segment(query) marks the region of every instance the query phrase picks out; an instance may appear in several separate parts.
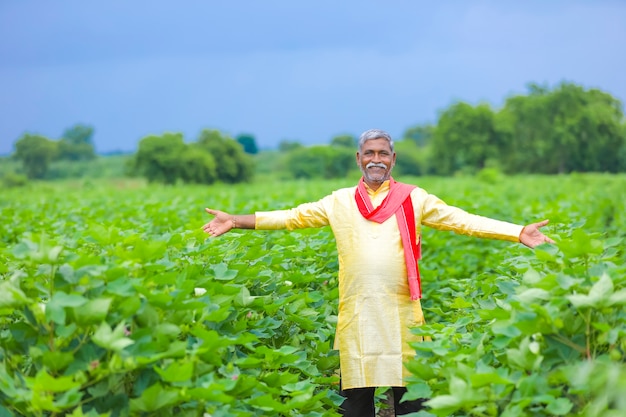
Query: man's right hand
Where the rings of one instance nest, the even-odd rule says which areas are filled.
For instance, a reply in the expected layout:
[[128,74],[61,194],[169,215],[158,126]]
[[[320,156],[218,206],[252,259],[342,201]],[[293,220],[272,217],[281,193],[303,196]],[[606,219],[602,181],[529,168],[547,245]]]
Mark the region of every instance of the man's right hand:
[[208,214],[215,216],[210,222],[202,226],[203,231],[208,234],[214,237],[221,235],[229,231],[236,226],[236,221],[234,216],[222,211],[211,209],[206,207],[205,210]]

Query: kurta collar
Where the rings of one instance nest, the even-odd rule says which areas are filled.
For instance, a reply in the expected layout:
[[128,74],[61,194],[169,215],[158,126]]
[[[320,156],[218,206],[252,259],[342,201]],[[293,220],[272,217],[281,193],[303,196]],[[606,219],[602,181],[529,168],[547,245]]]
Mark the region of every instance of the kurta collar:
[[390,180],[385,180],[376,191],[371,188],[365,182],[364,184],[366,189],[369,196],[374,197],[381,193],[388,192],[390,188]]

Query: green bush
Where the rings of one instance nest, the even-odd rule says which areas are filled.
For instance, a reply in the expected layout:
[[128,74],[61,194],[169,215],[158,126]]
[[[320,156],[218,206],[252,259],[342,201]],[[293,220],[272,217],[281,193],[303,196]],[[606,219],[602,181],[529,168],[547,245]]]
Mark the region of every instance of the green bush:
[[230,183],[246,182],[252,179],[254,172],[253,160],[250,155],[246,154],[241,144],[216,130],[205,129],[201,133],[196,143],[197,149],[202,149],[213,157],[216,162],[216,169],[217,177],[221,182]]
[[43,136],[26,133],[15,144],[15,152],[12,158],[21,161],[24,171],[29,179],[41,179],[45,177],[50,164],[57,157],[58,146],[57,142],[51,140]]
[[4,187],[10,188],[13,187],[22,187],[28,184],[28,179],[25,175],[12,172],[6,172],[0,179]]
[[217,180],[217,171],[215,159],[210,154],[196,146],[189,146],[182,154],[180,157],[181,168],[180,177],[183,181],[188,183],[211,184]]
[[501,171],[493,166],[489,168],[484,168],[479,171],[476,175],[476,177],[479,181],[491,184],[495,184],[501,181],[503,175]]
[[[168,133],[161,136],[149,136],[142,139],[139,144],[138,150],[133,161],[134,171],[145,177],[150,182],[158,182],[168,184],[174,184],[180,181],[190,183],[211,184],[218,180],[229,182],[246,177],[236,162],[236,158],[223,156],[233,145],[227,142],[224,146],[218,146],[219,150],[215,150],[203,143],[185,144],[182,134]],[[231,140],[241,153],[240,146],[235,141]],[[218,165],[215,158],[222,158]]]
[[343,178],[347,176],[348,172],[356,166],[354,150],[346,147],[331,146],[325,145],[314,145],[316,146],[297,148],[288,153],[286,165],[293,178],[302,178],[306,179],[323,178],[327,179],[334,178]]

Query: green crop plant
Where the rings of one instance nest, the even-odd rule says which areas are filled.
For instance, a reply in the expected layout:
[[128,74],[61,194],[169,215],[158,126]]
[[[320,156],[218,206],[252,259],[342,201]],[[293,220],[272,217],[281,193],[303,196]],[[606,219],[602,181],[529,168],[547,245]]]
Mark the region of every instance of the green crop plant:
[[[177,186],[93,180],[89,182],[30,183],[20,188],[2,189],[0,211],[0,416],[334,416],[341,399],[338,395],[338,354],[333,348],[337,293],[337,258],[332,232],[328,228],[290,232],[234,231],[218,238],[208,238],[199,228],[207,221],[204,206],[235,212],[280,209],[320,198],[336,188],[353,185],[353,180],[296,181],[280,184]],[[475,239],[424,229],[423,302],[428,324],[414,332],[431,336],[431,341],[415,345],[416,358],[407,365],[412,372],[409,395],[431,397],[431,408],[420,415],[492,416],[501,415],[565,415],[610,416],[623,414],[624,370],[624,225],[624,176],[576,175],[564,177],[504,177],[495,184],[466,178],[408,178],[452,204],[489,216],[522,223],[548,218],[553,222],[546,230],[558,243],[532,251],[520,245]]]

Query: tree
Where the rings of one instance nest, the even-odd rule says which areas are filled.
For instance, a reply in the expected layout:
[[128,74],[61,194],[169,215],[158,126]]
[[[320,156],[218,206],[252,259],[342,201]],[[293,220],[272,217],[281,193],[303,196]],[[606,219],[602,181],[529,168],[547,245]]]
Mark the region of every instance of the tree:
[[404,139],[409,140],[415,143],[418,147],[423,147],[429,144],[433,136],[434,126],[429,124],[425,124],[412,127],[406,130],[404,134]]
[[289,152],[296,149],[305,147],[301,143],[297,141],[285,140],[281,140],[279,144],[278,148],[280,152]]
[[335,147],[324,145],[316,145],[309,147],[303,147],[292,150],[288,153],[286,162],[287,168],[293,177],[310,179],[315,178],[342,178],[346,176],[355,161],[355,150],[344,147]]
[[437,174],[449,175],[461,170],[475,171],[484,168],[489,159],[497,158],[505,145],[504,138],[495,128],[495,114],[487,104],[481,104],[475,107],[462,101],[453,105],[443,112],[434,131],[432,142],[432,150],[433,166]]
[[204,149],[195,144],[188,145],[184,143],[182,133],[167,133],[160,136],[153,135],[143,138],[140,142],[133,164],[134,170],[147,178],[149,182],[161,182],[167,184],[173,184],[179,181],[191,183],[211,184],[217,180],[217,172],[215,158]]
[[70,160],[74,161],[79,160],[87,160],[94,159],[96,155],[93,142],[93,137],[94,131],[93,127],[80,124],[79,124],[65,130],[58,144],[59,149],[58,154],[58,159]]
[[181,156],[180,161],[180,177],[183,181],[188,183],[211,184],[217,180],[217,172],[215,159],[207,152],[199,147],[195,144],[191,144],[186,147]]
[[186,154],[186,146],[183,140],[183,135],[179,133],[166,133],[161,136],[151,135],[140,140],[134,162],[134,169],[143,176],[150,182],[160,182],[168,184],[173,184],[182,177],[184,155]]
[[621,166],[620,151],[626,142],[622,125],[624,116],[621,102],[610,95],[597,89],[586,90],[580,86],[569,83],[562,83],[550,92],[548,88],[530,84],[528,96],[516,96],[508,99],[500,117],[502,129],[510,138],[510,153],[508,151],[505,165],[509,170],[517,172],[536,172],[550,174],[558,173],[598,171],[618,172]]
[[197,142],[198,147],[211,154],[217,163],[216,168],[218,180],[228,183],[234,183],[248,181],[252,178],[254,172],[252,159],[244,151],[240,143],[216,130],[206,129],[201,132]]
[[236,139],[239,144],[241,144],[244,150],[248,154],[258,154],[258,148],[254,136],[247,134],[240,134]]
[[77,124],[69,128],[64,131],[61,137],[66,140],[70,143],[75,144],[86,144],[93,145],[93,140],[94,128],[91,126],[81,124]]
[[209,184],[218,180],[230,183],[246,181],[252,177],[253,171],[252,162],[249,156],[245,154],[241,145],[233,139],[223,135],[218,130],[203,130],[197,142],[189,144],[184,143],[182,133],[167,133],[161,136],[149,136],[141,139],[134,161],[134,170],[147,178],[151,182],[160,182],[171,184],[181,181],[191,183],[198,183]]
[[351,135],[340,135],[332,138],[330,145],[336,147],[345,147],[354,150],[358,147],[358,140],[355,136]]
[[39,179],[43,178],[48,170],[51,161],[56,157],[57,149],[57,143],[43,136],[30,134],[24,134],[15,144],[16,151],[13,155],[14,158],[21,161],[26,175],[31,179]]
[[404,140],[395,142],[394,148],[397,154],[394,170],[394,175],[400,176],[401,175],[407,175],[418,176],[426,173],[426,159],[424,153],[424,148],[420,148],[411,140]]

